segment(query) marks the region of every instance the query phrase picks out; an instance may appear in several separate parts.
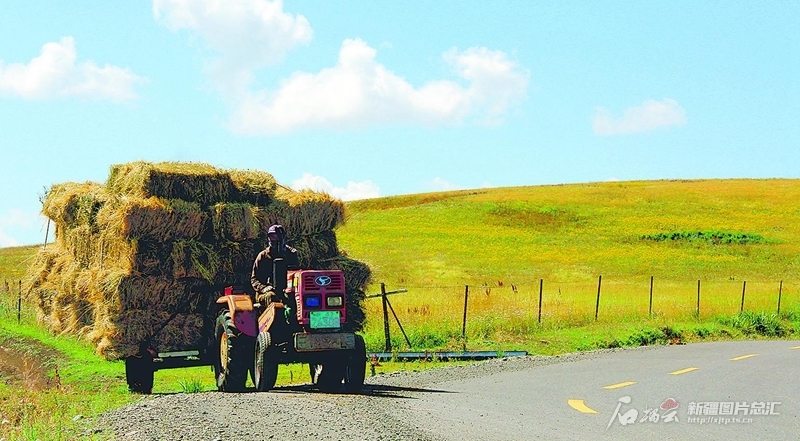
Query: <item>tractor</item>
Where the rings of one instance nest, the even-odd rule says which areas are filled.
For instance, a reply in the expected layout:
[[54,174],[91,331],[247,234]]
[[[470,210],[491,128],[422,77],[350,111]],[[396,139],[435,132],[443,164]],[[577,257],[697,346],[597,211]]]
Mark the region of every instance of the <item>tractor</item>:
[[219,391],[242,392],[249,373],[257,391],[268,391],[275,386],[279,364],[297,362],[308,363],[312,382],[322,391],[333,392],[341,390],[351,393],[359,393],[363,388],[366,366],[366,350],[363,336],[342,330],[346,320],[346,296],[344,273],[339,270],[288,270],[283,258],[275,258],[273,272],[276,283],[275,290],[278,300],[262,305],[253,302],[253,298],[244,289],[233,286],[226,287],[223,295],[217,301],[219,308],[214,333],[219,356],[215,357],[214,370]]
[[273,260],[274,288],[279,300],[263,305],[254,302],[249,287],[227,286],[216,301],[218,311],[213,328],[212,346],[162,353],[153,349],[148,341],[142,342],[137,355],[125,359],[126,378],[130,391],[151,394],[155,370],[195,366],[212,365],[218,389],[227,392],[244,392],[248,372],[257,391],[267,391],[273,388],[276,382],[279,364],[300,362],[309,364],[311,381],[320,391],[358,393],[363,389],[366,367],[366,350],[363,337],[345,330],[347,300],[344,273],[339,270],[288,269],[282,257]]

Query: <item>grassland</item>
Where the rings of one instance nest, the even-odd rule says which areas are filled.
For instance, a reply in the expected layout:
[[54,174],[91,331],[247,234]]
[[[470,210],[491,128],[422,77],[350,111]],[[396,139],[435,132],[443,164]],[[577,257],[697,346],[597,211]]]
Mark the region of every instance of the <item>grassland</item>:
[[[542,355],[609,347],[735,338],[780,338],[800,334],[800,180],[712,180],[692,181],[627,182],[473,190],[401,196],[350,202],[348,222],[337,231],[340,246],[352,257],[369,263],[375,273],[368,294],[379,293],[381,281],[390,290],[404,287],[409,291],[389,298],[415,350],[455,349],[524,350]],[[108,435],[82,433],[84,418],[141,398],[126,392],[123,363],[103,361],[88,344],[75,337],[50,335],[37,326],[33,306],[23,302],[21,323],[17,323],[17,286],[36,247],[0,248],[0,281],[10,281],[0,286],[0,344],[31,360],[43,360],[48,385],[33,386],[33,371],[11,383],[0,382],[0,422],[0,439],[73,439],[79,436],[104,440]],[[155,393],[193,392],[215,388],[208,368],[157,371]],[[381,299],[369,299],[365,336],[369,350],[381,350],[384,346]],[[305,366],[282,367],[280,383],[308,381]],[[406,349],[405,341],[392,321],[392,344],[395,349]],[[424,366],[400,363],[379,366],[377,372]],[[466,338],[461,337],[465,293],[468,289]],[[696,314],[698,280],[701,284],[700,314]],[[600,306],[596,311],[599,276],[602,276]],[[779,288],[781,296],[781,315],[776,314]],[[653,281],[652,315],[650,307],[650,277]],[[747,291],[743,309],[741,302],[743,287]],[[540,285],[542,303],[541,322],[539,314]],[[731,240],[704,239],[722,236]]]
[[[595,329],[621,322],[656,327],[679,323],[696,324],[698,280],[701,284],[700,321],[737,314],[742,308],[742,290],[746,292],[744,311],[777,312],[779,291],[782,313],[800,308],[800,222],[800,180],[763,180],[643,181],[471,190],[383,198],[350,202],[348,223],[337,232],[340,244],[348,253],[370,264],[374,271],[372,292],[379,292],[378,283],[385,282],[388,290],[403,287],[410,291],[390,298],[407,332],[422,346],[457,346],[461,331],[465,286],[469,285],[467,337],[471,348],[497,347],[557,352],[566,347],[544,348],[534,342],[559,340],[546,332],[591,325]],[[662,233],[691,238],[693,232],[716,232],[732,236],[759,237],[758,241],[719,243],[712,240],[651,240]],[[369,302],[367,341],[380,347],[382,335],[381,301]],[[594,323],[599,277],[603,276],[598,322]],[[393,347],[405,345],[394,327]],[[542,286],[542,326],[538,310],[540,282]],[[650,316],[650,281],[653,277],[653,304]]]

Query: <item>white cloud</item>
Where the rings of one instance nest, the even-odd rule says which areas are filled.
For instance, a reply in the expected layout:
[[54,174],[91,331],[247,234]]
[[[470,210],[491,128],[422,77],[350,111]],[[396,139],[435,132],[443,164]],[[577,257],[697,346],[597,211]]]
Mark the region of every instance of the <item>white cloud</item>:
[[659,101],[650,99],[645,101],[640,105],[626,109],[621,117],[615,119],[609,110],[602,108],[597,108],[592,118],[593,133],[604,136],[639,133],[647,132],[666,127],[684,125],[687,121],[684,109],[673,99],[666,99]]
[[528,81],[528,72],[509,59],[505,53],[484,48],[471,48],[462,52],[452,49],[442,57],[469,86],[463,87],[460,82],[441,80],[431,81],[417,88],[375,60],[377,51],[358,38],[343,41],[336,66],[313,73],[297,72],[281,83],[279,89],[273,92],[263,90],[244,98],[231,120],[231,127],[236,133],[267,134],[285,132],[303,128],[337,128],[360,127],[376,124],[392,124],[405,123],[431,125],[460,123],[471,116],[483,121],[497,122],[502,115],[524,98]]
[[0,247],[6,247],[19,246],[21,243],[7,232],[8,227],[15,228],[30,229],[35,226],[37,226],[42,222],[39,215],[27,213],[17,209],[11,209],[6,214],[0,215]]
[[348,181],[346,188],[336,187],[325,178],[308,173],[304,173],[302,177],[293,181],[291,187],[296,190],[309,189],[320,192],[324,192],[343,200],[356,200],[361,199],[374,198],[379,196],[379,187],[370,180],[358,182]]
[[215,84],[227,93],[241,93],[252,80],[254,70],[282,59],[287,51],[300,44],[307,44],[312,40],[313,32],[308,20],[301,15],[294,16],[283,11],[283,1],[251,0],[153,0],[153,14],[155,19],[174,31],[189,30],[197,33],[209,47],[220,55],[207,68]]
[[133,73],[130,69],[109,65],[101,67],[91,61],[76,63],[77,55],[74,38],[67,36],[56,42],[50,42],[43,45],[40,55],[34,58],[27,64],[18,63],[6,64],[0,59],[0,95],[18,96],[26,99],[43,100],[66,97],[76,97],[94,99],[106,99],[117,102],[125,102],[137,98],[134,87],[147,81]]
[[435,177],[434,179],[425,183],[426,189],[430,191],[450,191],[463,189],[461,187],[450,182],[440,177]]

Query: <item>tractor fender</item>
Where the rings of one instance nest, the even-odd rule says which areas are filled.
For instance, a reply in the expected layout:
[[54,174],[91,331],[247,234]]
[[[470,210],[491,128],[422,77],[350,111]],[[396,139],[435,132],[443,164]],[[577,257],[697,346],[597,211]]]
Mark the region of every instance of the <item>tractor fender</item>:
[[226,304],[231,314],[231,318],[235,327],[244,334],[252,337],[256,337],[258,333],[258,327],[256,317],[256,313],[254,309],[252,300],[249,295],[232,294],[223,296],[217,299],[216,303],[222,305]]

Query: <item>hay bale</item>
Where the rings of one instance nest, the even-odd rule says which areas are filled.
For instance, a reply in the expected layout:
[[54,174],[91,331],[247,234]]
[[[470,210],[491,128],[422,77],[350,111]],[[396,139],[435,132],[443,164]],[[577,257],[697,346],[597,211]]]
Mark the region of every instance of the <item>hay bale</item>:
[[220,241],[233,241],[237,242],[257,239],[261,232],[261,224],[258,217],[259,209],[249,203],[243,203],[235,202],[233,203],[219,203],[212,206],[210,210],[211,214],[211,221],[215,238]]
[[276,199],[269,205],[260,211],[259,216],[262,226],[262,231],[265,235],[269,226],[275,224],[283,225],[290,240],[294,240],[302,236],[312,235],[332,230],[345,221],[345,208],[343,202],[324,193],[318,193],[307,190],[296,192],[282,190],[277,192]]
[[83,224],[64,230],[61,236],[61,242],[73,257],[75,261],[85,268],[91,265],[95,259],[96,253],[97,236],[96,227],[88,224]]
[[237,273],[246,274],[249,278],[256,255],[264,248],[258,246],[256,241],[244,241],[238,242],[229,241],[217,243],[216,247],[219,255],[220,263],[220,272]]
[[371,271],[365,263],[341,255],[334,258],[321,262],[321,267],[318,269],[338,270],[342,270],[344,274],[346,287],[349,290],[364,290],[368,284],[371,278]]
[[94,284],[89,296],[92,304],[103,304],[105,310],[111,314],[122,313],[132,310],[149,309],[170,312],[197,312],[204,313],[209,309],[211,302],[207,290],[203,289],[208,283],[198,279],[185,279],[177,280],[170,277],[160,276],[136,276],[118,270],[104,271],[96,278],[99,283]]
[[45,247],[40,248],[29,267],[23,281],[24,286],[23,290],[26,295],[26,300],[31,300],[35,290],[45,284],[55,264],[57,257],[63,252],[60,245],[55,243],[51,243]]
[[99,353],[109,360],[119,359],[134,355],[138,352],[138,342],[148,341],[161,352],[203,348],[208,345],[207,319],[201,314],[178,314],[174,315],[163,311],[143,310],[135,310],[123,313],[117,316],[107,316],[102,319],[103,326],[100,332],[96,330],[86,335],[96,342]]
[[233,169],[228,171],[230,175],[234,189],[233,200],[240,202],[246,202],[255,205],[266,206],[273,200],[277,185],[274,176],[266,172],[255,170],[243,170]]
[[78,225],[88,225],[95,226],[97,213],[109,198],[102,184],[91,182],[80,183],[68,182],[51,186],[44,199],[42,207],[42,213],[62,227],[68,229]]
[[215,249],[212,245],[192,239],[174,241],[170,256],[173,266],[172,276],[177,279],[184,278],[204,279],[212,284],[220,266],[220,258]]
[[97,345],[99,353],[112,360],[135,354],[145,339],[161,351],[206,347],[212,337],[218,287],[235,284],[250,290],[250,273],[255,255],[266,246],[267,227],[278,222],[286,227],[290,243],[298,249],[302,267],[317,269],[342,269],[345,273],[349,299],[347,329],[358,330],[363,326],[363,289],[370,277],[368,266],[341,255],[333,229],[345,221],[344,203],[326,194],[303,191],[278,190],[272,174],[250,170],[222,170],[203,163],[135,163],[114,165],[105,185],[68,183],[52,186],[42,211],[55,222],[57,242],[39,253],[26,278],[26,293],[38,306],[38,315],[53,331],[81,334]]
[[148,198],[154,196],[166,199],[180,199],[191,202],[195,202],[205,207],[215,203],[229,201],[232,195],[234,187],[229,173],[207,164],[201,163],[168,162],[152,163],[140,161],[112,166],[110,174],[106,184],[108,191],[114,194]]
[[201,237],[207,228],[208,217],[202,209],[199,204],[178,199],[165,199],[154,197],[143,198],[124,196],[104,206],[97,215],[98,221],[104,228],[111,229],[113,235],[117,240],[128,239],[139,239],[166,242],[178,239],[197,239]]
[[321,262],[339,256],[339,251],[336,236],[333,231],[322,231],[322,232],[310,235],[302,236],[296,238],[289,243],[297,249],[301,268],[313,268],[321,266]]

